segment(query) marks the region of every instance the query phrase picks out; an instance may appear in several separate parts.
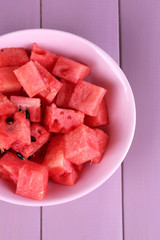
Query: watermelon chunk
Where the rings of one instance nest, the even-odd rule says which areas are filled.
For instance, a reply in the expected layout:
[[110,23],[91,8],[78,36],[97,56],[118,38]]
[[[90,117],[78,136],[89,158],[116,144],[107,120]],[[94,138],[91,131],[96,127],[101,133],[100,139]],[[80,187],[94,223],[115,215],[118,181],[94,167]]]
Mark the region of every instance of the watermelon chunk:
[[29,61],[29,58],[27,54],[25,49],[23,48],[5,48],[0,50],[0,67],[16,66],[20,66],[24,64]]
[[38,98],[33,98],[18,96],[11,96],[10,99],[10,101],[16,105],[18,109],[18,111],[26,112],[26,110],[28,110],[29,116],[29,118],[31,122],[40,122],[41,120],[41,100]]
[[106,92],[107,91],[103,88],[90,83],[82,80],[78,82],[74,89],[73,93],[69,102],[69,107],[80,111],[85,113],[86,114],[91,116],[95,116],[98,114],[99,106]]
[[35,64],[37,68],[40,73],[43,80],[46,86],[46,89],[39,93],[38,96],[44,101],[48,104],[50,104],[53,100],[62,86],[62,83],[60,82],[50,73],[42,66],[37,62],[35,62]]
[[52,105],[47,107],[46,108],[44,122],[45,124],[48,128],[50,132],[61,133],[67,133],[73,129],[74,128],[82,124],[83,124],[84,118],[84,114],[80,112],[69,109],[65,109],[57,108],[55,104],[53,102]]
[[84,123],[88,126],[91,127],[98,127],[100,126],[109,124],[108,112],[106,102],[104,97],[101,103],[100,103],[98,112],[97,116],[93,116],[85,115]]
[[57,58],[56,55],[56,54],[41,48],[36,44],[38,43],[33,43],[32,51],[31,54],[30,58],[31,60],[39,62],[41,65],[49,71],[51,71],[52,70]]
[[6,115],[2,115],[4,116],[0,117],[0,150],[3,151],[4,151],[4,149],[8,150],[11,146],[14,142],[14,144],[18,144],[20,146],[24,144],[30,144],[30,123],[28,119],[26,119],[26,117],[25,113],[20,112],[16,112],[13,117],[9,117]]
[[75,164],[79,165],[91,160],[92,159],[100,156],[99,146],[96,140],[97,139],[96,132],[92,129],[83,124],[83,125],[80,126],[76,128],[69,133],[64,135],[65,139],[65,158],[71,162]]
[[21,89],[21,86],[13,71],[19,67],[14,66],[16,67],[1,67],[0,70],[0,92],[5,93],[3,94],[15,93],[19,94]]
[[23,166],[24,162],[24,161],[19,158],[16,154],[8,151],[0,160],[0,177],[3,178],[3,179],[11,182],[17,184],[19,171],[22,166]]
[[48,181],[48,170],[46,167],[34,162],[26,161],[28,162],[24,163],[22,167],[20,168],[19,173],[17,185],[16,194],[28,198],[41,201],[42,200],[43,200],[47,193]]
[[98,157],[92,158],[91,161],[96,163],[100,163],[100,162],[102,159],[104,153],[106,149],[108,143],[108,139],[109,139],[107,134],[103,131],[100,129],[95,129],[96,134],[97,138],[97,141],[99,146],[100,156]]
[[53,74],[64,79],[73,83],[77,83],[79,81],[77,80],[84,79],[90,72],[90,67],[87,66],[83,64],[66,57],[62,56],[59,56],[54,67],[52,71]]
[[52,137],[51,142],[50,140],[49,146],[47,150],[43,164],[44,165],[48,168],[50,177],[52,178],[52,180],[58,183],[65,185],[73,185],[77,181],[78,177],[79,176],[72,163],[71,163],[65,159],[64,154],[64,136],[62,135],[58,135],[60,136],[56,136]]
[[30,144],[24,144],[19,146],[18,144],[12,144],[12,149],[21,154],[22,154],[23,157],[27,158],[34,154],[37,150],[41,148],[46,142],[48,142],[50,135],[50,133],[43,127],[39,124],[37,123],[32,123],[31,126],[31,140]]
[[44,90],[46,87],[46,86],[34,62],[31,61],[27,63],[19,68],[15,70],[14,71],[15,74],[18,80],[26,92],[29,96],[30,97],[32,97],[36,95],[40,92]]
[[75,86],[76,85],[72,83],[63,79],[61,79],[61,81],[63,85],[59,91],[56,98],[56,104],[58,107],[67,108],[68,108],[69,101],[73,92]]
[[5,115],[11,115],[15,113],[16,111],[16,106],[10,101],[9,100],[7,97],[0,93],[0,116]]

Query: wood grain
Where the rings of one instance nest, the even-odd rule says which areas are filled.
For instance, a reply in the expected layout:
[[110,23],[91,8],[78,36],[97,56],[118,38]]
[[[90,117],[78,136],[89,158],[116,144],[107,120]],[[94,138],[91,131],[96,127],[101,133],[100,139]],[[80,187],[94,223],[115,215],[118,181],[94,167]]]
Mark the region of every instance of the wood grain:
[[[10,240],[8,239],[17,240],[40,240],[40,208],[33,208],[25,207],[14,205],[0,201],[0,239],[5,240]],[[38,28],[40,25],[40,7],[39,0],[33,0],[35,1],[29,0],[27,1],[23,0],[19,0],[13,1],[1,0],[0,14],[1,18],[0,25],[0,35],[10,32],[23,29],[32,28]]]
[[[43,239],[52,240],[54,237],[58,240],[63,240],[68,239],[75,240],[87,240],[91,239],[95,240],[99,239],[104,240],[109,239],[122,240],[122,223],[121,180],[121,169],[119,169],[108,181],[95,191],[80,199],[66,204],[52,207],[43,207],[43,227],[42,232]],[[55,1],[49,0],[42,0],[42,24],[43,28],[57,29],[74,33],[86,38],[97,44],[105,50],[118,62],[119,60],[119,42],[118,19],[118,0],[102,0],[98,1],[86,0],[77,1],[71,0],[66,1],[64,0]]]
[[121,20],[122,52],[122,67],[128,78],[133,90],[135,96],[137,111],[137,121],[136,132],[133,144],[128,156],[124,162],[124,220],[125,240],[150,240],[160,240],[160,230],[159,226],[160,212],[160,189],[159,185],[160,179],[160,110],[160,96],[159,92],[160,88],[160,34],[160,30],[159,26],[160,20],[160,2],[155,0],[149,0],[133,1],[121,0]]

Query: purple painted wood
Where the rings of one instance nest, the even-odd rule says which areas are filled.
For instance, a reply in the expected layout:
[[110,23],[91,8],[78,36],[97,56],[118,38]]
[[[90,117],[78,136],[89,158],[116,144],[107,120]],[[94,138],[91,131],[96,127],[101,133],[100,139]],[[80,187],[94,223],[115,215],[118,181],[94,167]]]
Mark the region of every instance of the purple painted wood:
[[[40,208],[33,208],[18,206],[6,203],[0,201],[0,239],[7,240],[11,239],[22,240],[40,240],[40,233],[41,232],[40,225]],[[18,0],[16,1],[3,1],[3,4],[1,4],[0,11],[1,20],[0,23],[0,35],[5,33],[22,29],[31,28],[38,28],[40,25],[40,5],[39,0],[32,1],[32,0],[27,1],[23,0]]]
[[159,222],[160,216],[160,189],[159,185],[160,179],[160,96],[159,92],[160,88],[160,37],[160,30],[159,26],[160,20],[160,16],[159,12],[160,8],[160,1],[152,0],[133,1],[121,0],[122,54],[122,67],[130,82],[134,92],[137,108],[137,123],[136,132],[133,144],[128,156],[124,162],[124,221],[125,239],[128,240],[160,240],[160,234]]
[[[87,196],[75,201],[63,205],[43,208],[43,239],[51,240],[55,238],[58,240],[63,240],[68,239],[73,240],[98,239],[105,240],[107,239],[122,240],[122,223],[121,180],[121,168],[111,177],[111,179],[98,189]],[[41,3],[43,7],[42,12],[42,24],[43,28],[57,29],[71,32],[77,34],[90,40],[97,44],[113,56],[118,63],[119,57],[119,42],[118,19],[118,0],[102,0],[98,1],[86,0],[78,1],[70,0],[66,2],[65,0],[54,1],[50,0],[45,0]]]

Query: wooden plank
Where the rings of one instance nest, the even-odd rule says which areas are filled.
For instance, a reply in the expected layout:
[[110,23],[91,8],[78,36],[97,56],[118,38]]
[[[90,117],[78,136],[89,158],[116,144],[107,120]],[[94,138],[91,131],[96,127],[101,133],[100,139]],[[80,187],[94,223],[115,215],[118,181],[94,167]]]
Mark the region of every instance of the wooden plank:
[[159,125],[160,121],[160,97],[159,93],[160,87],[160,69],[159,65],[160,53],[160,46],[159,42],[160,36],[160,27],[159,29],[160,16],[159,12],[160,8],[160,2],[155,0],[149,0],[133,1],[121,0],[122,54],[122,66],[132,86],[136,101],[137,111],[137,124],[134,142],[127,158],[124,162],[124,220],[125,240],[141,240],[143,239],[148,240],[152,239],[156,240],[160,240],[160,230],[159,226],[160,212],[160,190],[159,186],[160,178],[160,129]]
[[[6,240],[11,239],[22,240],[40,240],[40,208],[36,208],[24,207],[10,204],[0,201],[0,239]],[[33,0],[24,1],[26,0],[8,1],[1,1],[0,14],[1,18],[0,25],[0,35],[5,33],[22,29],[33,28],[38,28],[40,25],[40,7],[39,0],[31,1]]]
[[[122,236],[121,187],[121,169],[119,169],[105,184],[95,191],[80,199],[66,204],[50,207],[43,207],[43,227],[42,232],[43,239],[50,240],[54,238],[58,240],[66,240],[64,239],[78,240],[99,239],[104,240],[108,239],[121,240]],[[77,1],[71,0],[66,1],[64,0],[55,1],[49,0],[44,0],[42,3],[42,24],[43,28],[59,29],[77,34],[90,40],[97,44],[113,56],[118,63],[119,55],[119,50],[118,13],[118,0],[102,0],[98,1],[86,0]]]

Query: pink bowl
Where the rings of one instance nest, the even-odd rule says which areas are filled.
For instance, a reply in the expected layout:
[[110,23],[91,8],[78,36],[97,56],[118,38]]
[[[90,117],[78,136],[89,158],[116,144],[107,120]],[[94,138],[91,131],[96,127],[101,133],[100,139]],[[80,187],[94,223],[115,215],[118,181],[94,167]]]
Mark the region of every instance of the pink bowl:
[[45,48],[59,54],[65,55],[91,66],[91,73],[88,80],[109,90],[107,96],[110,124],[109,126],[110,140],[102,161],[100,164],[88,164],[85,168],[78,182],[72,187],[63,186],[49,182],[48,194],[43,202],[40,202],[24,198],[14,194],[15,188],[10,184],[0,179],[0,200],[21,205],[32,206],[44,206],[55,205],[73,200],[83,196],[94,190],[106,181],[118,168],[124,159],[130,147],[134,135],[136,119],[136,114],[134,97],[130,86],[123,72],[112,58],[104,51],[94,44],[78,36],[65,32],[55,30],[39,29],[33,29],[31,30],[25,30],[7,34],[0,37],[0,48],[11,47],[23,47],[31,49],[33,42],[37,42],[42,48]]

